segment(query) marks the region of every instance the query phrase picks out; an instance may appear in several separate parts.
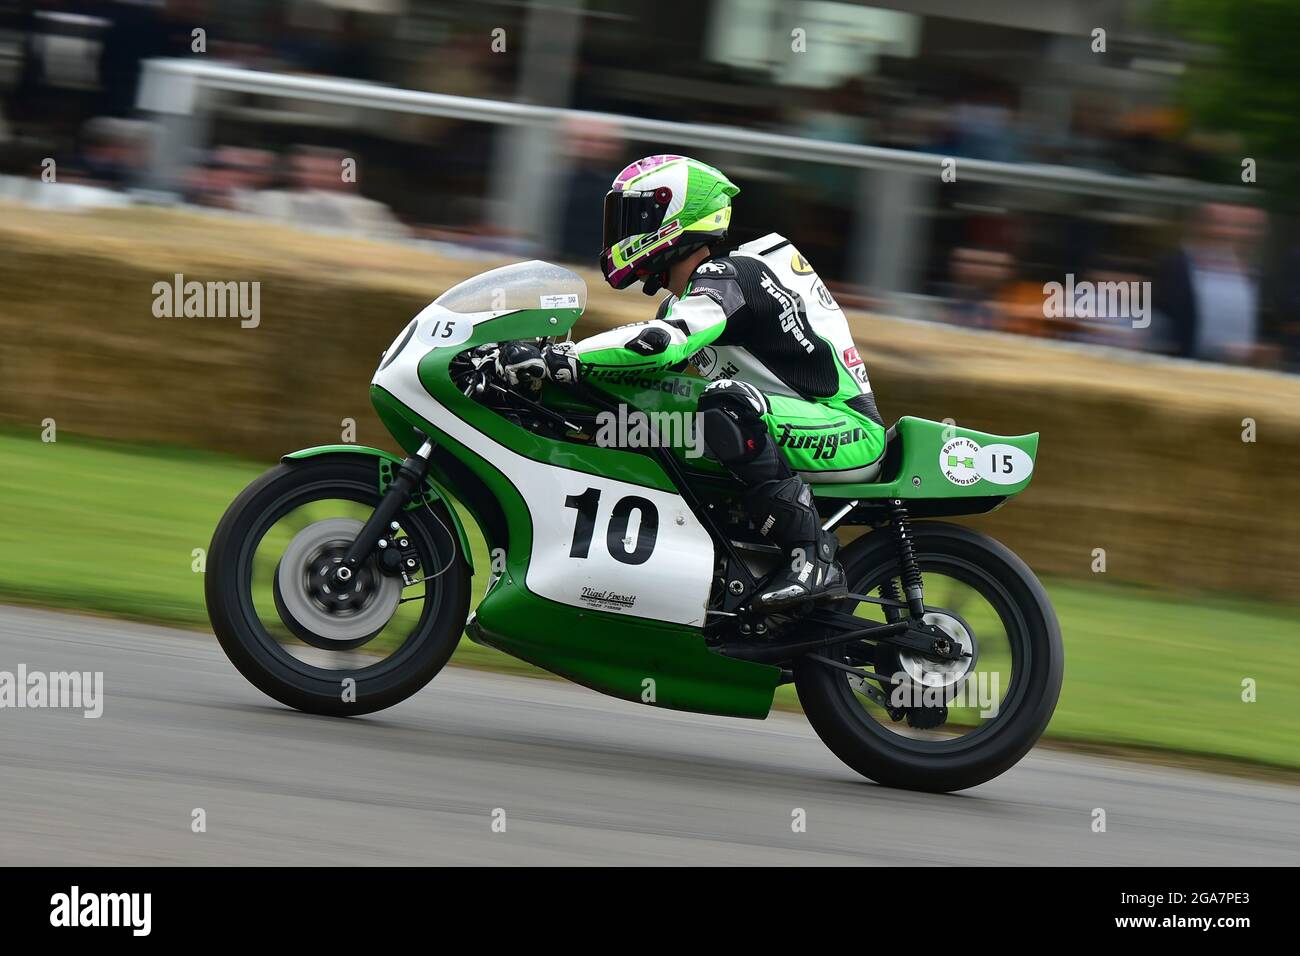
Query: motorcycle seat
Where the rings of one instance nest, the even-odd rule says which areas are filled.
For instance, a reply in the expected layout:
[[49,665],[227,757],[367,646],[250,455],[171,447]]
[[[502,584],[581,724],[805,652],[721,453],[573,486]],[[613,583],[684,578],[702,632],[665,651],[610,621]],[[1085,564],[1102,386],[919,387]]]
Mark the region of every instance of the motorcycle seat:
[[799,475],[810,484],[853,484],[877,482],[886,470],[887,463],[896,461],[902,445],[897,438],[896,426],[891,426],[886,433],[886,437],[882,452],[874,462],[852,469],[817,471],[799,471]]

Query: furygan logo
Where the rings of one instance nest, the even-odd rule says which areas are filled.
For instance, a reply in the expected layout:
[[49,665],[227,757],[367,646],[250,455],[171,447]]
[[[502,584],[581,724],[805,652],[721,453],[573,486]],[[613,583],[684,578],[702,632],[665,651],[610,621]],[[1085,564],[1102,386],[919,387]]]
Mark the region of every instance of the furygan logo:
[[759,282],[762,286],[781,308],[779,317],[782,330],[791,334],[808,355],[814,353],[814,345],[809,339],[804,329],[805,322],[802,313],[802,303],[775,282],[770,275],[764,274]]
[[839,447],[863,440],[866,436],[866,431],[859,427],[850,428],[839,431],[822,431],[814,433],[795,434],[789,424],[781,424],[776,438],[778,446],[794,450],[799,449],[811,450],[813,459],[829,459],[835,457]]

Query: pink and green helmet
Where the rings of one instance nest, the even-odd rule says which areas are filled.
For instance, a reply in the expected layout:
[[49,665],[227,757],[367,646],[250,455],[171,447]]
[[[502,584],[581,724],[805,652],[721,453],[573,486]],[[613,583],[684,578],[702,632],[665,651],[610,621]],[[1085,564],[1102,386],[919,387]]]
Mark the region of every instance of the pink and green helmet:
[[616,176],[604,202],[603,250],[600,257],[601,270],[610,286],[620,289],[663,272],[674,262],[703,244],[719,242],[726,237],[731,215],[731,199],[740,191],[720,170],[688,157],[665,154],[645,157],[628,165]]

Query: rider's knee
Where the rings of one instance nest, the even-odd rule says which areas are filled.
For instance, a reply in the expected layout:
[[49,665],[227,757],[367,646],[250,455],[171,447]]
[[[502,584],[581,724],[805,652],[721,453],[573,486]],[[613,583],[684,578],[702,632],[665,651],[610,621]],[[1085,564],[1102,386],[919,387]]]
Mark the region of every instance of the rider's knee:
[[738,463],[752,459],[757,452],[757,443],[753,437],[747,435],[740,425],[727,410],[715,407],[709,408],[701,407],[700,411],[705,449],[712,458],[724,464]]
[[711,457],[726,465],[740,464],[751,461],[761,453],[768,441],[766,426],[762,418],[767,409],[767,402],[761,391],[747,384],[730,380],[722,380],[707,387],[699,400],[698,409],[701,414],[704,443]]

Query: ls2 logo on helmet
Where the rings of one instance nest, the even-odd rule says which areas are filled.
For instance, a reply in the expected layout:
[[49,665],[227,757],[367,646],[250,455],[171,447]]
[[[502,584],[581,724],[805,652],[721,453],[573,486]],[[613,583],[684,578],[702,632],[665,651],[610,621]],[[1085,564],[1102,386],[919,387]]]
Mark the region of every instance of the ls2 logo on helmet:
[[1005,485],[1017,484],[1028,479],[1033,470],[1033,460],[1026,452],[1013,446],[999,443],[982,447],[970,438],[954,438],[942,446],[939,458],[939,467],[945,478],[954,484],[965,487],[972,485],[982,478],[994,484]]

